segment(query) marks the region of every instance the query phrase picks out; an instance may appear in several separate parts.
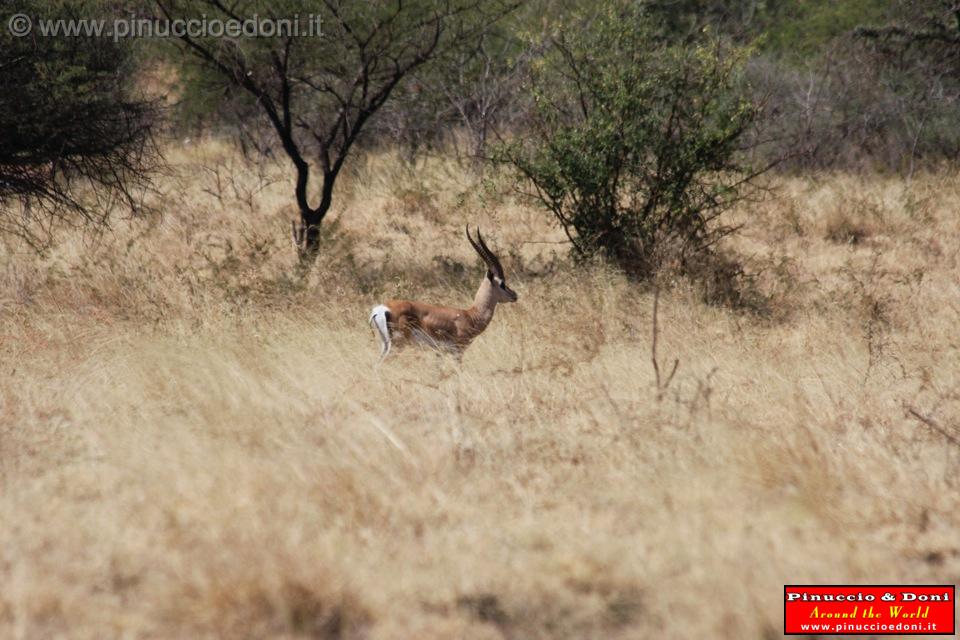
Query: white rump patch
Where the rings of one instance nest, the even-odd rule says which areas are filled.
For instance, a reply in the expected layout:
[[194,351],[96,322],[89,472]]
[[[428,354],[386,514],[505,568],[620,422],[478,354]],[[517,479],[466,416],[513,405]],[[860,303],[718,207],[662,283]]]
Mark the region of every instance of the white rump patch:
[[391,339],[388,326],[387,317],[389,313],[389,309],[384,305],[378,305],[372,309],[369,321],[377,332],[381,341],[381,349],[380,362],[384,359],[390,351],[391,345]]

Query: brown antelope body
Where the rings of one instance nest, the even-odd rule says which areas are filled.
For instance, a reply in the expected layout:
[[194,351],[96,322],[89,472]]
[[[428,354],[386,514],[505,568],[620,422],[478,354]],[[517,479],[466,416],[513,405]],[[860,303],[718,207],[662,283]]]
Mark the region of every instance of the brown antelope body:
[[386,357],[395,341],[399,344],[415,342],[453,354],[459,359],[473,340],[486,329],[492,319],[497,304],[503,302],[515,302],[519,296],[506,285],[502,266],[498,258],[487,246],[478,229],[476,242],[471,236],[467,227],[467,237],[473,247],[487,265],[487,272],[475,296],[472,306],[464,309],[404,300],[390,300],[372,310],[370,322],[377,332],[381,342],[381,361]]

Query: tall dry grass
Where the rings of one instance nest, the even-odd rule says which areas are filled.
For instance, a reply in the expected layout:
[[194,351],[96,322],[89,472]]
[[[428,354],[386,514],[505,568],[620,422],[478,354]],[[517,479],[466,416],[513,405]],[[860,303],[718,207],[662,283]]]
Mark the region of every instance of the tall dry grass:
[[[726,249],[743,265],[707,266],[696,279],[663,278],[657,350],[664,369],[678,358],[677,375],[661,395],[650,360],[652,292],[598,266],[573,269],[545,215],[516,201],[497,176],[479,180],[438,158],[408,170],[389,153],[353,165],[339,192],[340,207],[318,267],[307,281],[296,280],[286,234],[293,211],[283,168],[247,166],[224,144],[208,142],[169,152],[177,173],[161,185],[162,219],[120,221],[102,238],[75,236],[40,258],[6,238],[0,263],[0,636],[14,638],[499,638],[776,637],[781,629],[783,583],[957,582],[960,571],[960,362],[960,222],[957,172],[947,170],[911,181],[831,175],[779,180],[772,198],[733,213],[746,227]],[[368,308],[387,297],[412,296],[444,303],[468,302],[482,272],[461,234],[465,222],[479,223],[496,241],[521,302],[499,309],[491,327],[468,351],[461,369],[424,351],[403,351],[376,371],[377,342],[366,323]]]

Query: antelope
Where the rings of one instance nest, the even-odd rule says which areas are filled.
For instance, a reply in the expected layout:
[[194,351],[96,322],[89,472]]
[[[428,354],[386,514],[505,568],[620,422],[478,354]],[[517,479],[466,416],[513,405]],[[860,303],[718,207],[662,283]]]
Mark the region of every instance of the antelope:
[[485,243],[478,228],[476,232],[476,241],[471,237],[468,224],[466,231],[467,239],[486,264],[487,271],[476,293],[472,306],[466,309],[434,305],[408,300],[390,300],[373,308],[369,321],[379,337],[381,344],[381,352],[378,364],[389,354],[394,340],[405,342],[414,341],[454,355],[459,363],[464,352],[474,339],[484,331],[491,321],[498,303],[517,302],[518,294],[506,285],[503,268],[498,258]]

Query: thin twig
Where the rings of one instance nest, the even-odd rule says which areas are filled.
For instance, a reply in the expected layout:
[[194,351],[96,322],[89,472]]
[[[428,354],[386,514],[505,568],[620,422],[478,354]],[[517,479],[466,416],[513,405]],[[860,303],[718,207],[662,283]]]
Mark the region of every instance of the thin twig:
[[657,356],[658,330],[659,285],[655,285],[652,321],[651,360],[654,369],[657,392],[657,399],[658,403],[662,398],[663,394],[669,386],[675,376],[679,363],[679,359],[675,358],[666,381],[661,384],[661,374]]
[[960,446],[960,438],[953,434],[930,417],[925,416],[914,408],[907,405],[905,405],[908,415],[912,416],[941,435],[954,445]]
[[659,391],[661,380],[659,366],[657,358],[658,321],[659,290],[659,286],[655,286],[652,319],[651,359],[655,374],[655,379],[657,388]]

